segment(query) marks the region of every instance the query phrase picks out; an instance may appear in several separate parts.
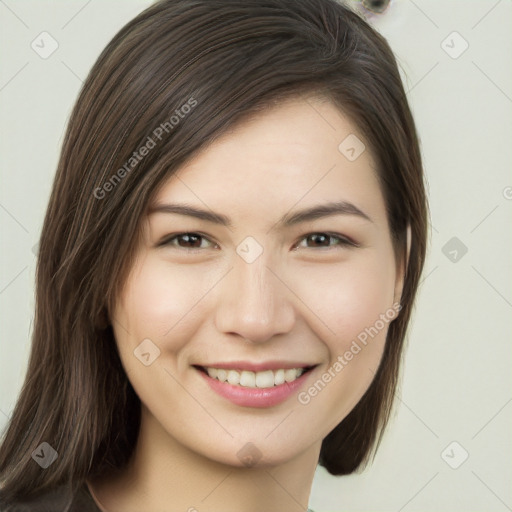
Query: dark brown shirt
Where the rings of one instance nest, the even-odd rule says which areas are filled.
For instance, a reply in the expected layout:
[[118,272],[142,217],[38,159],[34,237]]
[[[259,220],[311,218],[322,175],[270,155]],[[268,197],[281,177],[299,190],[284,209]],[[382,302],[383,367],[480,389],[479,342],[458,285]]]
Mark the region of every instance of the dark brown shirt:
[[71,493],[69,487],[65,486],[61,486],[51,491],[46,492],[29,500],[20,501],[11,504],[7,504],[0,500],[0,512],[101,512],[91,495],[85,482],[80,489],[74,494]]

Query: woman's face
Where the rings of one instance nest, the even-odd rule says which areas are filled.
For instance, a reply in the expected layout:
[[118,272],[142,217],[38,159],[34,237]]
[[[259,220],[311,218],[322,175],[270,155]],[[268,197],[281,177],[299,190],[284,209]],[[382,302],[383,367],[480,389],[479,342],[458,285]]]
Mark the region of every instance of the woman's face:
[[[182,167],[160,189],[144,224],[145,240],[111,318],[122,363],[135,390],[153,420],[178,444],[206,457],[232,465],[274,465],[290,460],[314,445],[319,450],[322,439],[351,411],[370,385],[382,355],[389,322],[395,318],[402,285],[402,271],[396,265],[385,208],[369,148],[364,149],[358,130],[329,101],[317,99],[292,99],[235,128]],[[189,214],[177,213],[176,205],[189,208]],[[327,212],[335,204],[338,210]]]

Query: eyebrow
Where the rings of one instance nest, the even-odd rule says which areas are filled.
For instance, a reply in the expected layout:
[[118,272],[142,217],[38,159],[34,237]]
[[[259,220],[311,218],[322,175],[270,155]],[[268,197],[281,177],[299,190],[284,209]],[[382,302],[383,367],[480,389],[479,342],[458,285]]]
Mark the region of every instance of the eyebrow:
[[[335,215],[351,215],[356,216],[373,223],[373,220],[359,208],[352,203],[345,201],[338,201],[315,206],[298,211],[285,214],[276,224],[281,227],[289,227],[301,223]],[[177,214],[196,218],[231,228],[233,224],[230,218],[222,214],[211,211],[201,209],[185,204],[156,204],[149,208],[148,212],[148,216],[156,213]]]

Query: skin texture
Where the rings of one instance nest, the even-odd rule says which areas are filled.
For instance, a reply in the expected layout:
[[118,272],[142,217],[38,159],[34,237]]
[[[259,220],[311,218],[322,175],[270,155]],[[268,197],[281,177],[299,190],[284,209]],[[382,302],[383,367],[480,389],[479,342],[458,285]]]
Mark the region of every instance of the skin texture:
[[[382,356],[388,323],[305,405],[298,401],[297,392],[281,404],[267,408],[240,407],[213,393],[193,365],[235,361],[291,361],[317,365],[299,391],[305,391],[342,357],[360,333],[400,300],[404,270],[395,260],[384,203],[369,147],[354,161],[349,161],[337,147],[350,134],[362,135],[328,99],[298,98],[286,101],[237,126],[189,162],[159,189],[155,203],[183,203],[231,217],[231,228],[176,214],[156,213],[144,219],[145,241],[111,318],[123,366],[142,403],[142,420],[138,443],[129,468],[101,482],[91,482],[91,488],[108,512],[183,510],[238,512],[267,511],[293,512],[306,509],[322,440],[350,411],[368,388]],[[276,224],[283,215],[330,201],[350,201],[372,219],[347,214],[335,215],[283,228]],[[160,349],[160,355],[147,367],[134,354],[134,350],[147,337]],[[250,264],[235,251],[247,236],[255,238],[264,252]],[[254,467],[246,467],[237,454],[250,441],[262,456]],[[359,247],[340,244],[338,239],[308,240],[307,235],[328,232],[357,241]],[[159,247],[158,242],[183,232],[203,235],[192,245],[181,237]]]

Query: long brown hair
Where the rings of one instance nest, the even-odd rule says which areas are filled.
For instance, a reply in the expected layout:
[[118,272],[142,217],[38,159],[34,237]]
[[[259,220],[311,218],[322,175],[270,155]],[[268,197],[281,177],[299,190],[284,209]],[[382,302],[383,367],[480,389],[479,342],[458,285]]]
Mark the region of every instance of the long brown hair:
[[[398,262],[405,255],[407,225],[411,226],[411,248],[399,316],[390,324],[383,358],[371,385],[357,405],[323,441],[319,461],[332,475],[348,474],[363,467],[377,447],[388,420],[399,375],[402,349],[426,253],[428,211],[421,158],[416,130],[393,54],[386,40],[356,14],[335,0],[165,0],[155,3],[122,28],[104,50],[87,77],[70,118],[40,239],[36,278],[36,306],[31,353],[25,380],[1,445],[0,476],[2,495],[6,500],[30,496],[61,484],[81,485],[86,479],[125,465],[132,453],[140,425],[140,403],[119,360],[109,316],[130,269],[141,231],[141,220],[153,194],[180,166],[226,130],[286,98],[312,93],[329,99],[356,124],[374,154]],[[44,470],[30,456],[43,441],[48,443],[59,453],[56,461]],[[139,159],[142,146],[150,147],[149,137],[155,145]]]

